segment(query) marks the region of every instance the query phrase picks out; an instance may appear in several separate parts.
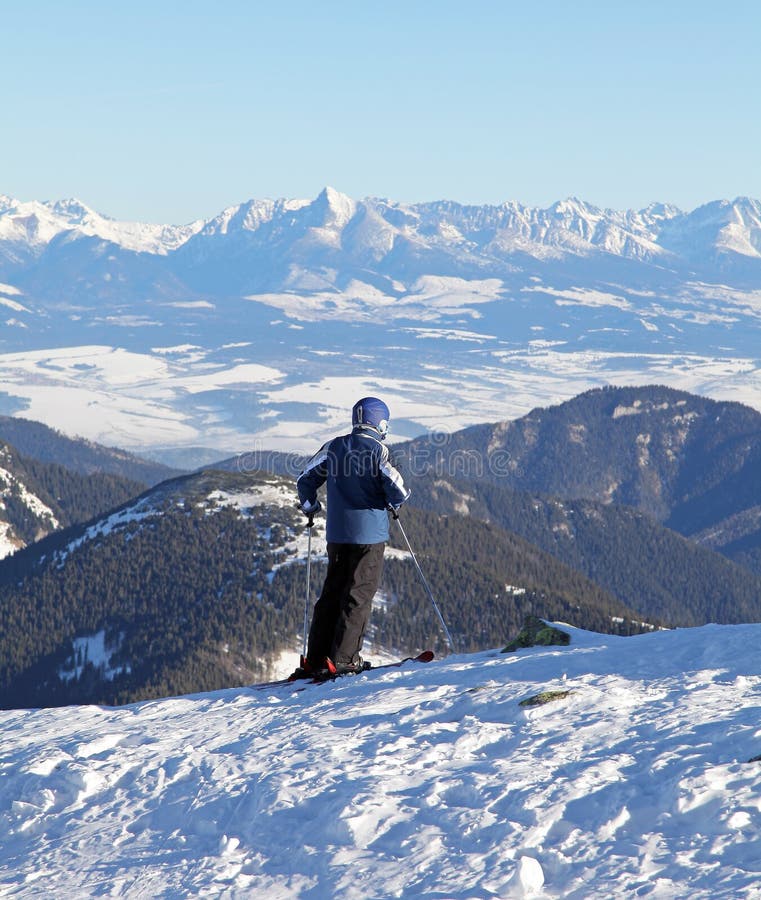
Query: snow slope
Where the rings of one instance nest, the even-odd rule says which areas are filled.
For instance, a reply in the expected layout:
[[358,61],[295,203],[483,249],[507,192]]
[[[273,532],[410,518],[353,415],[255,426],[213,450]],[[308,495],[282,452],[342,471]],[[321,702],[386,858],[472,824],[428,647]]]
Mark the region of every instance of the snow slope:
[[[92,707],[0,713],[3,741],[0,762],[0,896],[76,898],[97,896],[182,898],[192,896],[295,898],[500,898],[530,896],[576,898],[761,898],[761,762],[747,762],[761,752],[761,625],[714,626],[628,638],[595,635],[573,629],[571,647],[459,656],[425,666],[380,670],[326,685],[256,687],[110,709]],[[547,689],[571,690],[567,698],[529,709],[518,702]]]
[[[0,560],[24,546],[25,541],[20,537],[20,520],[25,519],[24,525],[34,524],[40,537],[61,526],[53,512],[29,487],[25,482],[26,474],[18,471],[18,458],[9,446],[0,442]],[[15,511],[9,511],[9,504],[11,500],[15,501]]]

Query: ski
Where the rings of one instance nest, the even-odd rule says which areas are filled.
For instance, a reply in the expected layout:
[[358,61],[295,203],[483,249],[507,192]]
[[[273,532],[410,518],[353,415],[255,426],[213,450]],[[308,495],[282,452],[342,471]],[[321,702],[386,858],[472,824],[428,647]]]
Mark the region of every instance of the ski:
[[326,671],[324,675],[315,676],[315,678],[309,679],[309,683],[323,683],[341,678],[347,675],[358,675],[394,667],[400,667],[409,662],[428,663],[434,659],[434,652],[431,650],[426,650],[416,656],[410,656],[394,662],[378,665],[372,665],[355,673],[331,673]]
[[408,662],[428,663],[434,660],[435,656],[434,652],[428,648],[416,656],[409,656],[394,662],[371,667],[368,671],[374,671],[380,669],[396,667],[400,667]]
[[[253,685],[249,688],[256,691],[291,685],[296,690],[302,690],[305,684],[321,684],[346,676],[338,674],[326,674],[326,677],[302,678],[298,679],[288,678]],[[426,650],[415,656],[409,656],[394,662],[371,666],[357,673],[345,673],[349,674],[361,674],[390,668],[401,667],[409,662],[426,663],[432,662],[436,654],[431,650]]]

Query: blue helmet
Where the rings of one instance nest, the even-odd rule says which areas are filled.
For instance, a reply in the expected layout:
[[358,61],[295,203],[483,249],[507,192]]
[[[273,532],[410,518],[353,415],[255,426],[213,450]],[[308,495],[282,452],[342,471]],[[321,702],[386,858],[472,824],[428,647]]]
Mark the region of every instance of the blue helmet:
[[382,400],[375,397],[364,397],[354,405],[352,412],[352,427],[368,426],[376,430],[382,438],[386,437],[388,430],[388,421],[391,415],[387,406]]

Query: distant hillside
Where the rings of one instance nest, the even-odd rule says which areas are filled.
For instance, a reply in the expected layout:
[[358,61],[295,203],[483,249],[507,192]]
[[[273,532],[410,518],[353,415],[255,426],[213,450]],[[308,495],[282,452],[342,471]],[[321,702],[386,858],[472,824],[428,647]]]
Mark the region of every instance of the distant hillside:
[[693,626],[712,622],[733,623],[761,621],[761,577],[718,554],[683,537],[631,507],[608,505],[586,500],[566,500],[521,492],[483,480],[417,479],[412,504],[442,514],[453,512],[469,516],[467,521],[484,520],[508,529],[581,573],[650,620],[656,619],[680,626]]
[[[231,457],[217,461],[210,468],[239,473],[267,472],[289,478],[295,492],[295,481],[309,459],[308,455],[275,451],[256,450],[243,452]],[[345,431],[349,431],[351,427],[347,426]]]
[[403,451],[412,471],[431,471],[447,476],[461,476],[532,493],[635,507],[671,528],[761,573],[761,413],[737,403],[718,402],[660,386],[594,389],[558,406],[536,410],[515,421],[475,426],[445,437],[421,438],[404,446]]
[[[271,475],[207,471],[166,482],[92,523],[57,533],[0,564],[0,705],[15,706],[90,702],[111,703],[248,683],[265,676],[273,659],[286,649],[297,656],[303,619],[305,538],[303,519],[293,506],[293,482]],[[497,646],[519,627],[526,612],[558,618],[598,630],[625,633],[640,630],[640,616],[587,579],[496,525],[408,510],[404,521],[460,650]],[[446,652],[436,617],[405,552],[389,552],[373,632],[374,642],[398,654],[429,647]],[[324,572],[323,564],[315,561],[313,596]],[[325,553],[320,533],[315,540],[315,553]]]
[[96,473],[85,476],[55,463],[46,463],[23,456],[12,446],[0,441],[0,559],[54,531],[89,519],[134,496],[144,489],[144,485],[116,475]]
[[106,447],[81,438],[70,438],[43,424],[23,418],[0,416],[0,439],[13,445],[20,454],[43,462],[56,463],[72,471],[85,475],[96,473],[115,475],[146,486],[151,486],[178,474],[178,470],[143,459],[120,449]]

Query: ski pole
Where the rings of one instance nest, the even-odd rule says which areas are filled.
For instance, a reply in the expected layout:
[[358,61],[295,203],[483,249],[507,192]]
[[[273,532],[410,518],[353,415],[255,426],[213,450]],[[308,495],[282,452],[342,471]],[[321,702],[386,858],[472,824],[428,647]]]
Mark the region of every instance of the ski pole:
[[417,569],[424,587],[437,615],[447,640],[452,652],[456,652],[453,640],[450,632],[446,624],[441,612],[409,541],[408,537],[402,524],[397,509],[389,505],[388,509],[399,528],[405,541],[411,557]]
[[306,659],[308,632],[309,604],[310,598],[311,576],[311,547],[313,520],[312,516],[308,517],[307,527],[308,543],[306,569],[306,587],[304,617],[303,642],[302,659]]

